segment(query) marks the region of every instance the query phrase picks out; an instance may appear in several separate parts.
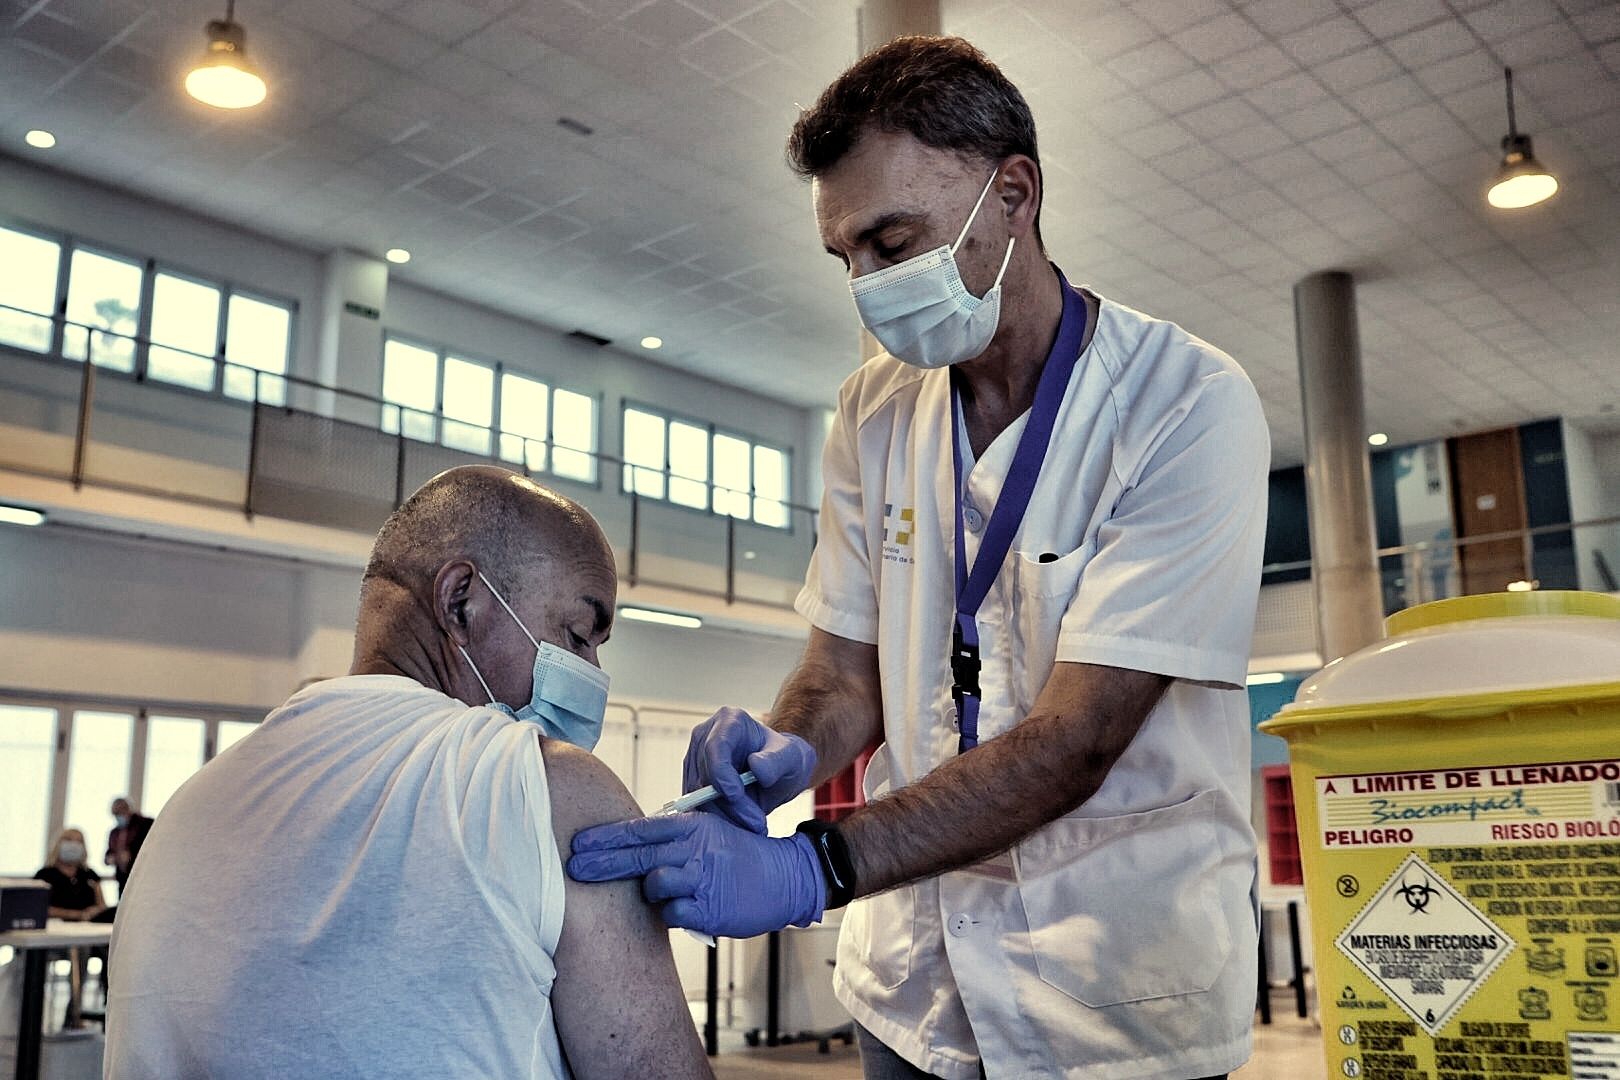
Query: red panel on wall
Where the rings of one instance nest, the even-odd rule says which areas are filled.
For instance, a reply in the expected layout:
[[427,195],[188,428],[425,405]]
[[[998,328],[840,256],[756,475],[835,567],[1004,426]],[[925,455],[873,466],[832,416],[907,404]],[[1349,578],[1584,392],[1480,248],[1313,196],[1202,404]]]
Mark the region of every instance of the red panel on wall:
[[1288,764],[1262,766],[1261,773],[1264,794],[1270,877],[1273,885],[1303,885],[1302,867],[1292,790]]

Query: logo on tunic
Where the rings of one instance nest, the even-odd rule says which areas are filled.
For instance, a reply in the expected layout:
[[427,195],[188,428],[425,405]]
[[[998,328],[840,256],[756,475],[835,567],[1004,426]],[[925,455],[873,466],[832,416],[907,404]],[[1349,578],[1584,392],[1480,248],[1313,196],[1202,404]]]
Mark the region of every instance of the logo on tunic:
[[884,510],[885,522],[884,543],[888,544],[892,543],[899,546],[910,546],[914,527],[914,508],[910,507],[897,508],[890,504],[885,504]]
[[898,507],[892,504],[884,504],[883,560],[901,565],[911,565],[915,560],[911,553],[912,542],[915,531],[915,507]]

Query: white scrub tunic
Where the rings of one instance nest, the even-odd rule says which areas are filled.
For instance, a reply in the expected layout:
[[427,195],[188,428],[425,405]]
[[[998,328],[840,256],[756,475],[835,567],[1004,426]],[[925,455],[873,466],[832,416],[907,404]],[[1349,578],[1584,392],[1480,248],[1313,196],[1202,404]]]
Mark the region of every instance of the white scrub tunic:
[[[1244,688],[1264,535],[1269,443],[1258,396],[1234,360],[1176,326],[1102,299],[1094,334],[1071,378],[1027,514],[981,611],[980,741],[989,741],[1026,717],[1057,662],[1085,662],[1165,674],[1175,680],[1096,794],[1077,810],[1036,831],[1002,856],[853,903],[845,916],[835,974],[835,992],[857,1020],[914,1065],[946,1078],[999,1077],[1178,1080],[1226,1072],[1247,1060],[1256,986],[1255,841],[1250,822],[1250,728]],[[821,534],[797,609],[822,631],[878,646],[886,740],[866,772],[868,800],[902,788],[958,755],[948,658],[954,610],[952,412],[948,370],[922,371],[880,355],[847,379],[825,453]],[[970,566],[1026,423],[1027,412],[964,468],[964,536]]]

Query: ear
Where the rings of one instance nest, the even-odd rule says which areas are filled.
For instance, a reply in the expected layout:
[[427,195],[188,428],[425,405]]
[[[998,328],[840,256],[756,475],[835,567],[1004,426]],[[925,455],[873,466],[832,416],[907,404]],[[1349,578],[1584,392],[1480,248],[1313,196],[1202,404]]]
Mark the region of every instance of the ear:
[[471,582],[477,578],[476,569],[467,561],[453,561],[442,566],[434,577],[431,596],[433,617],[437,627],[457,644],[465,647],[471,640],[471,621],[482,612],[470,610],[478,605],[472,595]]
[[1032,234],[1042,198],[1042,180],[1039,166],[1031,157],[1019,154],[1008,158],[1002,166],[999,191],[1002,209],[1008,224],[1009,232],[1016,237],[1023,238]]

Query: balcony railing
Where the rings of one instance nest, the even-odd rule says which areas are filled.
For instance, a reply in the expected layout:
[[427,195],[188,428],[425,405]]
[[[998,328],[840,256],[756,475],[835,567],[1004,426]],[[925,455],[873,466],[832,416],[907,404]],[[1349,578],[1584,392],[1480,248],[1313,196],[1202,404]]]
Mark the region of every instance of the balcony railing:
[[[621,555],[621,572],[628,583],[667,587],[725,600],[790,608],[815,544],[817,511],[764,493],[708,485],[711,505],[766,505],[779,526],[620,492],[623,459],[489,428],[491,451],[518,437],[526,450],[521,463],[411,438],[404,415],[434,417],[433,430],[445,430],[443,412],[424,413],[363,392],[245,366],[96,327],[0,306],[0,315],[51,321],[50,343],[73,340],[85,346],[85,360],[0,344],[0,467],[52,478],[279,518],[372,533],[423,481],[453,465],[486,462],[513,468],[575,498],[591,510]],[[155,349],[188,359],[191,370],[213,365],[212,389],[205,390],[153,378],[142,360]],[[572,476],[528,468],[528,461],[558,462],[560,455]],[[658,469],[690,488],[691,479]],[[96,360],[116,356],[117,367]],[[450,417],[456,431],[470,427]]]

